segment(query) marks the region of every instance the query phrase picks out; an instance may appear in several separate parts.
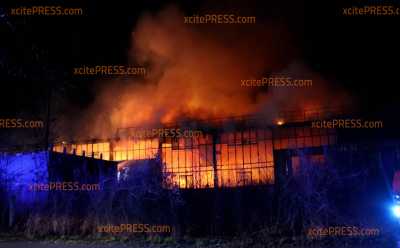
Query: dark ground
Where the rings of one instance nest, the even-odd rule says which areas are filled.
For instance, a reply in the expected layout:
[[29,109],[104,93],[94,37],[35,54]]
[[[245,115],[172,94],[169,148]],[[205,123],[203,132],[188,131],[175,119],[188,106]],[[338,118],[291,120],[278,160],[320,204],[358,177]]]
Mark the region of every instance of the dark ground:
[[0,248],[92,248],[173,248],[171,247],[185,248],[261,248],[265,247],[270,248],[341,248],[393,248],[398,247],[395,241],[383,235],[381,235],[373,239],[369,238],[349,238],[323,239],[313,240],[304,236],[288,238],[265,236],[265,235],[254,237],[250,235],[239,237],[233,237],[229,239],[211,239],[203,238],[199,239],[191,238],[184,238],[177,241],[170,237],[163,238],[157,237],[142,239],[133,239],[129,240],[128,238],[118,240],[114,237],[110,239],[75,239],[29,240],[23,238],[7,237],[0,238]]
[[33,241],[15,241],[13,242],[8,242],[0,243],[0,247],[3,248],[18,248],[23,247],[38,248],[86,248],[92,248],[96,247],[97,248],[124,247],[128,247],[128,246],[121,244],[103,244],[99,245],[91,244],[79,244],[57,243],[49,243]]
[[[32,248],[106,248],[142,247],[150,248],[151,247],[161,247],[165,248],[180,247],[194,247],[198,248],[209,247],[222,247],[220,248],[227,247],[257,247],[272,247],[265,244],[257,244],[253,246],[243,246],[239,244],[231,246],[221,245],[223,246],[207,246],[197,245],[193,246],[169,245],[149,245],[137,246],[133,245],[116,243],[106,244],[79,244],[57,243],[31,242],[32,241],[18,241],[16,242],[10,242],[0,243],[0,248],[23,248],[27,247]],[[306,248],[313,247],[317,248],[322,247],[340,248],[344,247],[359,248],[371,247],[372,248],[391,248],[391,247],[395,248],[395,246],[387,246],[376,244],[377,245],[366,246],[362,245],[352,246],[345,246],[341,245],[331,246],[323,246],[325,245],[317,246],[290,246],[286,245],[280,246],[274,246],[277,247],[297,247],[301,248],[302,247]]]

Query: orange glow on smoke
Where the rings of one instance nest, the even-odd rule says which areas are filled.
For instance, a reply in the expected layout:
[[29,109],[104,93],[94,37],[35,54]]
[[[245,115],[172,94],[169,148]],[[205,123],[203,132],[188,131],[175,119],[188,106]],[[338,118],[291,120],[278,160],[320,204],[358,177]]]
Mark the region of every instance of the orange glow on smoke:
[[[261,22],[253,25],[188,25],[183,22],[184,14],[173,6],[156,13],[143,15],[131,35],[131,43],[127,63],[146,66],[146,76],[121,80],[116,77],[112,83],[103,83],[96,91],[96,99],[77,122],[76,111],[71,110],[71,114],[59,119],[59,127],[56,132],[64,139],[107,139],[113,136],[118,128],[135,127],[150,127],[187,119],[193,120],[251,115],[261,116],[272,125],[276,118],[280,117],[279,113],[286,110],[294,110],[300,113],[307,108],[317,108],[335,103],[345,104],[346,98],[340,89],[333,89],[326,78],[321,77],[302,62],[293,40],[292,33],[287,31],[287,26],[279,22]],[[312,80],[312,87],[275,87],[266,85],[259,87],[242,87],[242,80],[257,80],[277,74],[294,79]],[[126,155],[118,153],[116,157],[121,158]],[[126,157],[137,157],[136,153]],[[292,122],[285,117],[285,123]],[[311,112],[304,117],[313,116]],[[275,39],[279,33],[280,39]]]
[[[172,122],[178,122],[183,119],[207,119],[251,115],[261,116],[272,125],[281,111],[294,110],[300,113],[307,108],[317,108],[321,106],[328,106],[333,102],[346,102],[338,90],[331,90],[327,80],[311,70],[308,66],[297,60],[297,52],[285,27],[279,23],[260,23],[249,26],[215,27],[205,30],[198,25],[188,25],[183,23],[183,14],[175,8],[168,8],[155,15],[146,15],[139,20],[132,35],[132,43],[128,56],[129,62],[148,66],[145,77],[120,80],[116,78],[112,83],[102,84],[95,101],[83,116],[76,128],[66,125],[62,134],[75,132],[71,136],[86,138],[108,138],[113,136],[118,128],[135,127],[149,127]],[[242,80],[260,79],[269,76],[269,72],[291,78],[312,80],[312,87],[242,87]],[[275,39],[277,33],[283,39]],[[285,122],[291,122],[291,120],[284,118]]]
[[[290,62],[294,50],[285,39],[288,33],[282,25],[257,25],[229,28],[224,27],[224,34],[219,30],[213,30],[211,34],[201,32],[193,25],[187,25],[182,21],[184,15],[174,8],[169,8],[153,16],[144,16],[138,23],[132,36],[132,46],[129,57],[135,63],[149,65],[148,74],[143,78],[128,80],[117,80],[112,84],[108,84],[98,97],[96,106],[104,106],[112,128],[119,128],[141,126],[179,121],[184,118],[199,119],[218,118],[253,114],[263,108],[267,98],[267,91],[248,87],[242,87],[241,80],[264,76],[266,69],[273,71],[281,71],[286,64]],[[108,131],[102,121],[95,125],[100,125],[104,132]],[[243,37],[237,37],[237,28],[243,31]],[[275,39],[275,33],[279,33],[283,37],[279,41]],[[257,54],[253,52],[257,46]]]
[[[287,31],[278,24],[257,24],[249,26],[222,27],[223,31],[215,27],[206,32],[198,26],[183,24],[183,14],[172,7],[154,16],[145,15],[138,23],[132,36],[132,49],[128,57],[135,63],[149,65],[145,78],[126,80],[116,80],[100,91],[96,102],[81,122],[77,136],[82,137],[110,138],[118,128],[133,127],[151,127],[188,118],[195,120],[248,115],[259,115],[269,124],[281,126],[287,123],[318,117],[316,112],[305,110],[328,106],[333,102],[344,102],[345,96],[327,87],[327,81],[312,71],[306,66],[294,60],[295,56]],[[216,180],[219,186],[233,187],[240,185],[270,183],[274,181],[273,149],[288,149],[305,146],[315,146],[327,144],[332,137],[327,136],[316,139],[310,135],[311,129],[296,130],[298,137],[283,138],[273,143],[271,132],[267,130],[253,130],[245,133],[235,132],[222,133],[213,158],[213,146],[211,137],[207,134],[198,138],[169,140],[160,144],[159,139],[122,139],[115,141],[90,144],[56,145],[53,150],[61,153],[66,146],[68,154],[75,150],[77,155],[91,156],[116,161],[155,159],[160,151],[165,172],[171,176],[170,181],[182,188],[200,188],[213,187]],[[240,80],[257,79],[268,76],[265,72],[271,72],[291,77],[295,79],[310,79],[313,83],[312,87],[296,88],[280,87],[243,87]],[[288,117],[279,114],[286,110],[296,110]],[[275,39],[278,33],[282,39]],[[237,28],[241,31],[239,37]]]

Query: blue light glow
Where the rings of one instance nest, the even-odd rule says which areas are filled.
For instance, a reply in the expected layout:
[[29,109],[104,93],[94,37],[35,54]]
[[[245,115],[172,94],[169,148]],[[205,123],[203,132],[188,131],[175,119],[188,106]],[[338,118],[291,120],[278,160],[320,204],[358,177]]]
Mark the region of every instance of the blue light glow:
[[400,218],[400,205],[395,205],[392,207],[392,211],[394,215],[396,218]]
[[36,201],[45,200],[48,192],[37,192],[29,190],[29,186],[35,183],[48,183],[48,167],[47,162],[49,154],[44,151],[39,152],[31,152],[12,154],[0,154],[0,180],[5,180],[2,182],[6,182],[5,186],[9,195],[15,195],[18,205],[28,204],[26,205],[32,204]]

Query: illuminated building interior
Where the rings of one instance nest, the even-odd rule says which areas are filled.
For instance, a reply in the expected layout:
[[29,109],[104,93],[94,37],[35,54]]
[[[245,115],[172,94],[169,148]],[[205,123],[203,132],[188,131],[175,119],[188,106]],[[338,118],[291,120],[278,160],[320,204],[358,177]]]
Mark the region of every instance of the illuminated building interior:
[[[53,152],[64,152],[72,154],[106,160],[118,161],[154,159],[160,154],[164,172],[171,182],[181,188],[198,188],[231,187],[250,185],[274,184],[274,151],[326,146],[336,144],[336,135],[334,129],[318,129],[307,126],[285,126],[278,124],[275,126],[262,128],[258,127],[249,127],[229,130],[219,129],[215,132],[204,132],[197,137],[162,137],[138,138],[130,136],[109,141],[77,143],[58,143],[53,148]],[[294,171],[299,165],[299,157],[292,157]],[[323,162],[323,154],[313,158]]]

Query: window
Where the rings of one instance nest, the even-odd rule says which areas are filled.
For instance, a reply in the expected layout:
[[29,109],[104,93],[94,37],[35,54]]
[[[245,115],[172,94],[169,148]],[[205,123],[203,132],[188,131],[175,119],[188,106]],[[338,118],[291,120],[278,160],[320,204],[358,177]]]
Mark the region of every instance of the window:
[[250,185],[252,181],[251,178],[252,180],[251,173],[252,175],[251,171],[237,171],[237,177],[238,185],[242,186],[246,185]]

